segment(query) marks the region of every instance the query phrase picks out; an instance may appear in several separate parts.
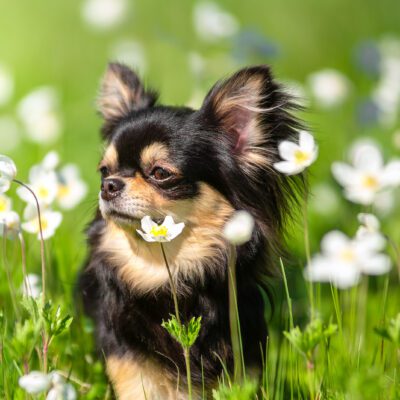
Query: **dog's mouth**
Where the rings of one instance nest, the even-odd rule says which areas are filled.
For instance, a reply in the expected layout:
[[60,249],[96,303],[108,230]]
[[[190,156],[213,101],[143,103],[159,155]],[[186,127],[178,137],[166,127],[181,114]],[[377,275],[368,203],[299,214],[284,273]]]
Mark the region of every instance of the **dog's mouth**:
[[109,216],[115,219],[120,220],[127,222],[130,222],[135,223],[139,221],[140,221],[141,218],[130,215],[119,211],[113,210],[109,210],[107,213]]

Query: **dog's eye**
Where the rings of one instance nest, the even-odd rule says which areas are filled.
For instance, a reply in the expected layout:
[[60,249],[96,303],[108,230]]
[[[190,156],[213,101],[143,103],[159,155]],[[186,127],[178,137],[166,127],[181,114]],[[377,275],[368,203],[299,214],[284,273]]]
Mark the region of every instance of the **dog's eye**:
[[162,181],[168,179],[173,174],[167,170],[161,167],[156,167],[152,170],[151,175],[155,180]]
[[109,171],[107,167],[106,166],[102,166],[99,170],[100,172],[102,177],[105,177],[109,175]]

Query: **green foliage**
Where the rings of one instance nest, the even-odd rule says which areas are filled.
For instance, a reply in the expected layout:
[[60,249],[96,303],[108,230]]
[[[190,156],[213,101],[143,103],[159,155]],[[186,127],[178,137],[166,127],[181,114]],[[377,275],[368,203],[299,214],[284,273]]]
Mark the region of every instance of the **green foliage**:
[[316,347],[320,342],[324,341],[331,336],[336,333],[338,328],[337,325],[331,323],[326,327],[324,327],[322,320],[318,318],[316,318],[307,325],[302,332],[298,326],[292,329],[288,332],[284,332],[285,337],[289,340],[292,345],[309,360],[312,360],[313,356],[313,352]]
[[387,325],[383,327],[376,327],[375,326],[374,331],[383,338],[394,343],[397,347],[400,347],[400,312],[396,317],[391,319]]
[[61,334],[68,329],[72,322],[73,318],[69,315],[63,315],[60,306],[54,307],[51,301],[48,301],[45,305],[42,310],[42,315],[44,320],[45,326],[46,331],[49,337],[55,337]]
[[172,337],[182,345],[182,347],[187,349],[191,347],[195,342],[198,336],[201,326],[201,317],[192,317],[189,322],[185,325],[180,325],[175,316],[171,314],[171,318],[167,321],[163,321],[162,325],[169,333]]
[[258,385],[256,381],[248,380],[242,383],[236,383],[229,386],[222,384],[216,389],[212,390],[213,400],[252,400],[256,399],[256,394]]

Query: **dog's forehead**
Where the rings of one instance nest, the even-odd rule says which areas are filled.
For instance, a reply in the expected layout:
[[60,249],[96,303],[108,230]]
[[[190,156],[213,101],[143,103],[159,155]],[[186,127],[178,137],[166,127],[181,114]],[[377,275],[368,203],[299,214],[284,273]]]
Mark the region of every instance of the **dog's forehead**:
[[170,157],[174,151],[169,151],[171,146],[176,150],[177,146],[179,147],[185,134],[183,127],[187,122],[189,114],[185,112],[178,112],[175,110],[163,109],[156,112],[142,114],[138,117],[125,120],[118,128],[111,141],[109,147],[114,149],[109,151],[110,153],[115,152],[118,163],[121,166],[146,163],[153,159]]

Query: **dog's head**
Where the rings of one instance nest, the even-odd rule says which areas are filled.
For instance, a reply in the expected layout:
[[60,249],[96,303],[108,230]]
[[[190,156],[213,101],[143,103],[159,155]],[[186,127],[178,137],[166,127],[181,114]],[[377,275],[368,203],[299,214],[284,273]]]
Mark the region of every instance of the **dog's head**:
[[199,110],[157,105],[157,97],[154,92],[146,90],[134,72],[121,64],[110,64],[103,80],[99,100],[99,109],[104,119],[103,134],[106,141],[106,150],[98,168],[101,174],[100,209],[105,219],[134,234],[138,223],[143,216],[149,215],[155,220],[161,220],[167,215],[172,215],[177,222],[185,222],[188,228],[195,229],[200,225],[212,235],[221,235],[223,225],[235,209],[245,209],[253,215],[256,221],[255,235],[273,243],[280,235],[282,219],[293,196],[291,178],[284,177],[273,169],[273,164],[279,160],[278,149],[279,142],[297,135],[298,122],[288,113],[294,106],[273,80],[267,66],[258,66],[242,69],[227,79],[219,82],[210,90]]

